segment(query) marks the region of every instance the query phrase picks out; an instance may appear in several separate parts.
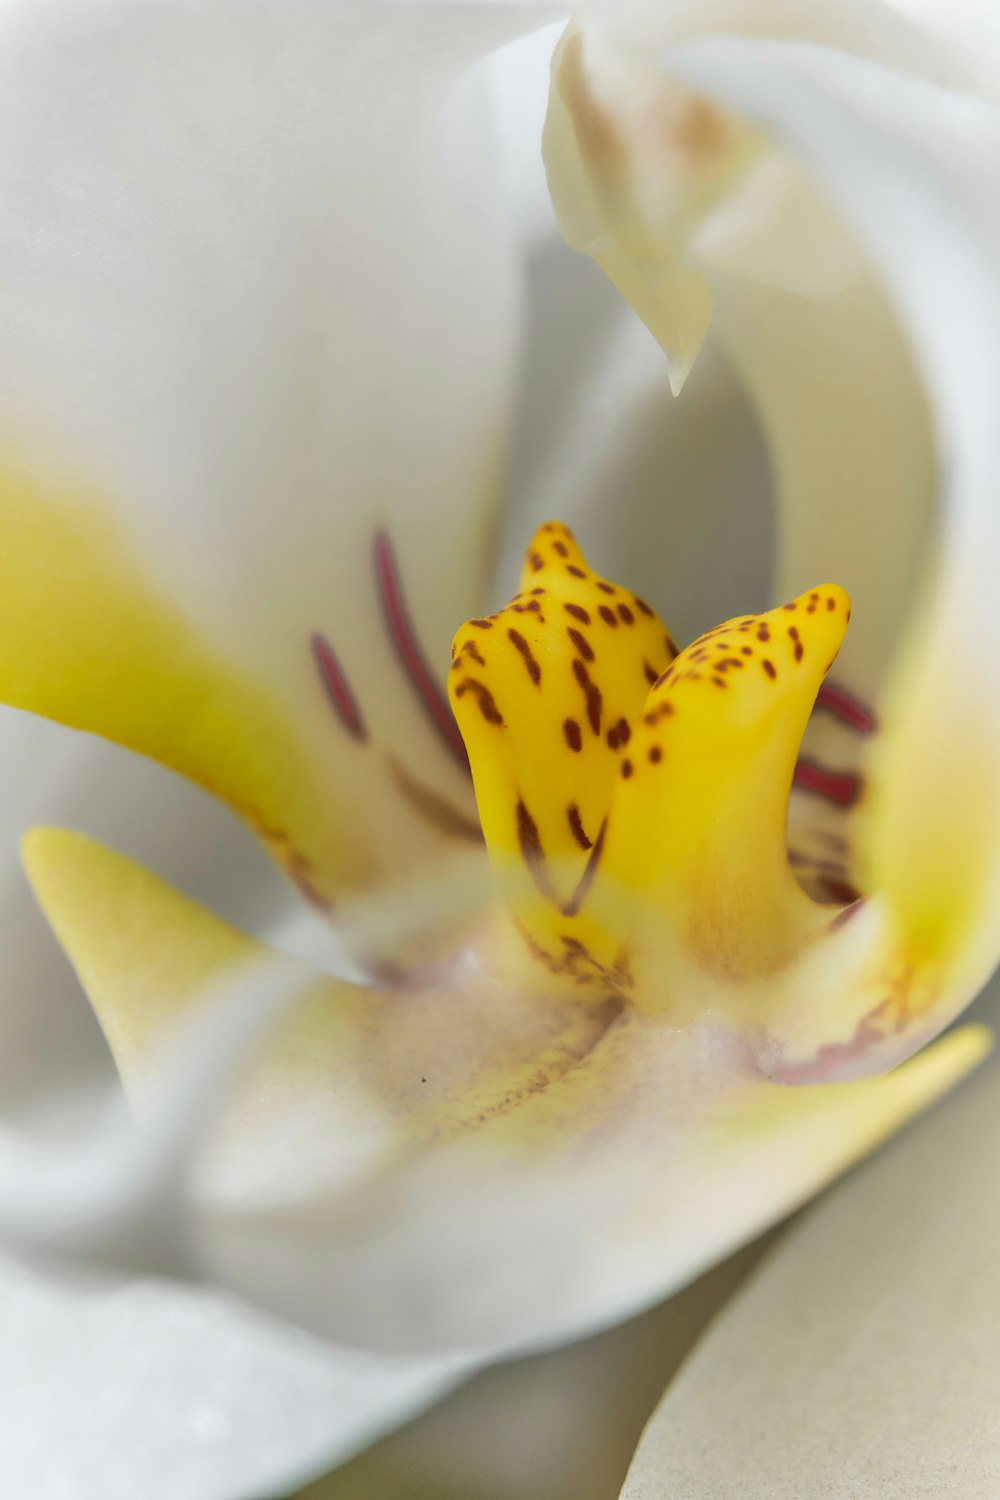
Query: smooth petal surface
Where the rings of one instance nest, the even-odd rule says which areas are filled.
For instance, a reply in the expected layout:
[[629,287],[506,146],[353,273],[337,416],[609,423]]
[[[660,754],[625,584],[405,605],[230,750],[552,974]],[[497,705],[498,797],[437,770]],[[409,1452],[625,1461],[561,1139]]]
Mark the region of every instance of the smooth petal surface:
[[564,1348],[482,1370],[437,1406],[303,1492],[300,1500],[499,1500],[607,1500],[619,1490],[642,1429],[660,1393],[708,1322],[760,1258],[765,1244],[758,1242],[667,1302],[624,1325]]
[[157,1282],[60,1283],[5,1260],[0,1263],[0,1309],[4,1330],[0,1356],[0,1485],[7,1494],[49,1500],[244,1500],[278,1494],[355,1450],[435,1398],[458,1378],[458,1366],[379,1359],[326,1345],[266,1318],[221,1294]]
[[999,1215],[993,1184],[999,1167],[997,1069],[992,1067],[815,1208],[782,1239],[705,1337],[677,1378],[645,1433],[623,1492],[623,1500],[711,1500],[737,1493],[743,1500],[871,1500],[905,1496],[907,1500],[993,1500],[1000,1486],[1000,1443],[996,1420],[1000,1383],[996,1354],[1000,1334]]
[[[982,1028],[956,1033],[885,1079],[818,1089],[788,1089],[763,1080],[745,1049],[708,1022],[679,1033],[632,1014],[506,988],[472,951],[450,972],[421,988],[374,993],[333,981],[297,980],[299,1000],[226,1097],[192,1175],[162,1177],[160,1196],[136,1198],[140,1225],[170,1224],[172,1237],[148,1234],[125,1250],[139,1263],[173,1253],[179,1268],[227,1283],[285,1315],[346,1342],[404,1352],[538,1347],[616,1320],[672,1290],[789,1210],[963,1076],[990,1046]],[[151,1143],[171,1073],[155,1066],[170,1053],[171,1009],[192,992],[196,969],[227,967],[247,941],[118,856],[71,834],[36,834],[27,849],[33,886],[89,990],[139,1106],[147,1108]],[[118,1255],[129,1204],[109,1201],[89,1243],[98,1258]],[[73,1247],[74,1196],[63,1189],[44,1208],[47,1239]],[[212,1096],[212,1048],[233,1049],[209,1031],[199,1045],[206,1095]],[[8,1230],[17,1225],[19,1205],[10,1202],[2,1214]],[[175,1115],[188,1130],[191,1107]]]
[[543,8],[214,1],[202,6],[96,0],[68,7],[53,0],[0,11],[0,182],[7,208],[0,236],[0,518],[5,538],[0,696],[151,754],[220,795],[248,820],[302,892],[324,909],[341,889],[391,877],[476,835],[470,788],[438,684],[454,623],[476,607],[505,434],[517,316],[514,257],[498,216],[476,116],[481,101],[455,90],[468,64],[491,46],[545,19]]

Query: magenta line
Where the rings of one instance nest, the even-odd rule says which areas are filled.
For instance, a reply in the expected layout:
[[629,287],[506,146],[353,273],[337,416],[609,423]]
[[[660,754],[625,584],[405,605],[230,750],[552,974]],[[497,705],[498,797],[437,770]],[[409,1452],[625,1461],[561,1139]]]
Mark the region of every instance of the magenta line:
[[350,688],[345,674],[336,656],[325,637],[319,633],[311,635],[311,647],[320,675],[328,696],[343,725],[354,738],[363,742],[368,739],[368,732],[356,699]]
[[433,725],[458,762],[468,771],[469,765],[465,745],[446,697],[430,669],[416,638],[405,603],[400,576],[391,541],[387,533],[377,532],[374,539],[374,557],[378,586],[390,635],[404,666]]
[[874,713],[867,707],[844,690],[829,682],[825,682],[820,688],[816,700],[816,708],[828,711],[848,725],[864,734],[873,733],[877,727]]
[[804,790],[824,797],[842,806],[847,806],[854,802],[859,794],[861,783],[860,779],[855,773],[829,771],[814,762],[802,759],[796,765],[793,779],[794,785]]

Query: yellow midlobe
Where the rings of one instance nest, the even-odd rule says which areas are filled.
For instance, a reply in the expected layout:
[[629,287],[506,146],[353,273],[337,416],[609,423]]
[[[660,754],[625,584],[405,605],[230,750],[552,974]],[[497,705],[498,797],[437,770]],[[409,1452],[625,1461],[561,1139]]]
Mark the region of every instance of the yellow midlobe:
[[649,688],[676,653],[662,622],[643,600],[592,572],[566,527],[548,521],[529,546],[519,594],[498,614],[468,622],[455,637],[449,684],[451,701],[469,753],[482,825],[495,870],[510,909],[524,929],[547,948],[557,936],[563,910],[571,908],[597,844],[612,791]]

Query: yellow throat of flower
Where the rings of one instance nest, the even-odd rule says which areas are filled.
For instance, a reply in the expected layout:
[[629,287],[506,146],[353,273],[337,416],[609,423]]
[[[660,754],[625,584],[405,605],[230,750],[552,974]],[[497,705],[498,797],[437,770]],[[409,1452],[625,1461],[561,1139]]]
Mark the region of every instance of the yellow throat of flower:
[[800,742],[820,686],[841,644],[850,614],[849,598],[838,586],[824,585],[773,611],[729,620],[679,652],[659,617],[641,598],[592,572],[566,526],[550,521],[541,527],[528,550],[519,594],[499,613],[469,621],[455,636],[449,682],[452,705],[467,746],[485,840],[503,899],[530,955],[558,981],[605,993],[611,988],[644,1008],[681,1014],[704,1001],[704,986],[752,985],[788,964],[836,915],[806,896],[789,866],[786,843],[787,804]]

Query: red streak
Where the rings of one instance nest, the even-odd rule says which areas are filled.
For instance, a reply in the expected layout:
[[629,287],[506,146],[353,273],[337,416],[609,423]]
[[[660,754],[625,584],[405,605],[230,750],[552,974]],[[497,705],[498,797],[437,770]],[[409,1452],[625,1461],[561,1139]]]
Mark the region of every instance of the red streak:
[[377,532],[374,539],[374,557],[377,581],[389,632],[404,667],[415,687],[422,704],[439,734],[460,764],[468,770],[469,765],[465,745],[446,697],[432,673],[417,641],[405,603],[400,576],[391,542],[387,532]]
[[828,771],[814,762],[800,760],[796,766],[793,779],[794,785],[845,806],[850,805],[856,798],[860,789],[860,778],[853,773]]
[[877,727],[874,713],[846,691],[826,681],[820,688],[816,700],[816,709],[825,709],[851,727],[864,734],[873,733]]
[[316,663],[331,703],[348,732],[359,741],[366,741],[368,737],[367,729],[354,696],[351,691],[345,675],[330,645],[322,634],[314,633],[311,637],[311,646]]

